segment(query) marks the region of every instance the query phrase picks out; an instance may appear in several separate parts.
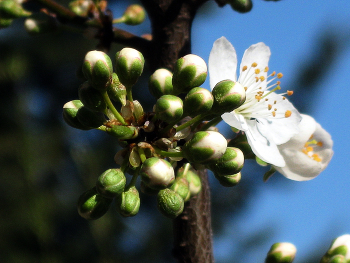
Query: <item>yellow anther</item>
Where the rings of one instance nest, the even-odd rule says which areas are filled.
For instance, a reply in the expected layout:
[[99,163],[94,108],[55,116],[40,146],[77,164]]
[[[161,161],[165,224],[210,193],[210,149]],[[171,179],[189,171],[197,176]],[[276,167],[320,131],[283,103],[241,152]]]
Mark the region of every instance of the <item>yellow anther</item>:
[[309,152],[313,151],[313,147],[311,146],[307,146],[306,149],[307,152]]
[[287,90],[287,95],[289,96],[293,95],[294,92],[289,90]]
[[251,66],[253,67],[256,67],[257,65],[257,63],[255,62],[254,63],[253,62]]
[[291,116],[292,112],[289,110],[288,109],[285,113],[285,117],[287,118]]
[[259,80],[259,78],[257,77],[255,77],[257,83]]
[[317,142],[317,144],[316,145],[320,147],[324,146],[323,145],[323,143],[321,142]]
[[275,108],[274,111],[277,111],[277,108]]
[[255,97],[258,101],[258,103],[261,99],[261,96],[257,95],[255,95]]
[[323,160],[318,156],[320,155],[314,154],[312,155],[312,159],[318,162],[321,162]]
[[268,106],[268,110],[271,110],[272,109],[272,105],[270,103]]
[[266,98],[265,101],[268,101],[268,98]]
[[271,75],[271,76],[275,76],[276,74],[276,72],[274,70]]
[[276,113],[277,112],[273,111],[272,112],[273,117],[277,116],[276,115]]
[[265,77],[263,76],[261,76],[259,77],[261,81],[264,81],[265,79]]
[[277,81],[276,84],[279,85],[281,84],[281,81]]
[[284,98],[283,96],[283,100],[286,100],[285,96]]
[[247,91],[248,87],[244,87],[245,91]]
[[242,71],[243,73],[246,69],[247,71],[247,66],[243,66]]
[[283,77],[283,74],[282,73],[278,73],[277,75],[277,79],[278,77],[279,79]]
[[266,66],[264,70],[264,72],[268,72],[269,68]]
[[256,68],[258,69],[255,69],[255,74],[259,74],[260,73],[260,69]]
[[278,103],[276,102],[278,101],[274,101],[274,104]]

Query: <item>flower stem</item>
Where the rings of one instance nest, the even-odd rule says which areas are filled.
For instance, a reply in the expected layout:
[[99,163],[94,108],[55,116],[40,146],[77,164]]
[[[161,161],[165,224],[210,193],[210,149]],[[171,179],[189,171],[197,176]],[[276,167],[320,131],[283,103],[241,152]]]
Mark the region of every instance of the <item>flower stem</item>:
[[102,93],[104,99],[109,108],[117,120],[124,125],[128,125],[127,124],[123,118],[118,111],[117,111],[109,97],[107,93],[107,91],[106,91]]
[[203,127],[199,130],[204,131],[211,127],[212,126],[216,126],[219,122],[223,121],[222,120],[221,116],[217,116],[219,117],[216,117],[204,125],[203,126]]
[[133,102],[132,91],[132,87],[126,87],[127,95],[127,99],[132,102]]
[[124,23],[125,19],[125,18],[123,15],[122,17],[114,19],[113,19],[112,23],[115,24],[120,23]]
[[197,122],[198,121],[199,121],[206,116],[204,115],[206,114],[200,114],[198,115],[189,121],[177,127],[176,130],[177,132],[182,130]]

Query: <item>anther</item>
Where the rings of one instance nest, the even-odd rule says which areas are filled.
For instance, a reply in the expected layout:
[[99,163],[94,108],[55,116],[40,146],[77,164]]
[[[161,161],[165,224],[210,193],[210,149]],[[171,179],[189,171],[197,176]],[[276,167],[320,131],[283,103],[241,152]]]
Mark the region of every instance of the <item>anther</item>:
[[260,69],[256,68],[258,69],[255,69],[255,74],[259,74],[260,73]]
[[268,72],[269,68],[266,66],[264,70],[264,72]]
[[293,95],[294,92],[289,90],[287,90],[287,95],[289,96]]
[[287,118],[291,116],[292,112],[289,110],[288,109],[285,113],[285,117]]
[[268,106],[268,110],[271,110],[272,109],[272,105],[270,103]]
[[242,71],[243,73],[246,69],[247,71],[247,66],[243,66]]
[[283,77],[283,74],[282,73],[278,73],[277,75],[277,79],[278,77],[279,79]]
[[253,67],[256,67],[257,65],[257,63],[255,62],[254,63],[253,62],[251,66]]
[[245,91],[247,91],[248,87],[244,87]]
[[272,112],[273,117],[277,116],[276,115],[276,113],[277,112],[273,111]]
[[265,79],[265,77],[263,76],[261,76],[259,77],[261,81],[264,81]]

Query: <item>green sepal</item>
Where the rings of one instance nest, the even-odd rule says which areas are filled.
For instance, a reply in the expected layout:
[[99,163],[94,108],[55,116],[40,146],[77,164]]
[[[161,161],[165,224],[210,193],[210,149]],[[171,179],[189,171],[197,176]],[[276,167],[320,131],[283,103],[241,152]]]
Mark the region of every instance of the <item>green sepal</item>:
[[140,200],[139,193],[135,186],[131,187],[127,190],[123,192],[115,199],[116,201],[117,209],[120,214],[125,217],[129,217],[134,216],[138,213],[140,206]]
[[244,163],[244,156],[241,150],[237,148],[233,147],[227,147],[226,151],[222,157],[211,164],[208,165],[208,168],[216,174],[225,175],[231,175],[240,172],[243,167]]
[[114,125],[110,128],[107,128],[106,131],[111,135],[121,140],[126,140],[136,138],[138,135],[138,130],[137,128],[133,126],[128,126]]
[[150,77],[148,85],[149,87],[150,93],[157,99],[163,95],[167,95],[172,94],[173,90],[172,78],[173,74],[168,70],[163,68],[156,70]]
[[228,187],[232,187],[236,185],[240,182],[241,178],[241,174],[239,171],[239,173],[231,175],[222,175],[216,174],[214,173],[215,178],[217,179],[222,186]]
[[98,192],[98,193],[107,198],[113,198],[121,194],[124,190],[126,183],[126,179],[124,173],[119,169],[108,169],[98,177],[96,184],[96,188]]
[[72,100],[74,101],[67,102],[63,107],[63,118],[66,123],[71,127],[83,130],[88,130],[92,128],[86,126],[79,122],[77,115],[78,109],[82,107],[83,105],[81,101],[79,100]]
[[85,192],[79,197],[78,204],[78,213],[84,218],[90,220],[94,220],[99,218],[103,216],[108,210],[111,204],[113,199],[107,198],[97,193],[96,187],[93,188]]
[[[229,0],[229,2],[233,10],[234,10],[241,13],[246,13],[250,11],[252,11],[251,10],[253,6],[252,0]],[[273,0],[275,1],[277,0]]]
[[6,28],[10,26],[12,24],[13,20],[13,19],[0,18],[0,29],[2,28]]
[[238,148],[243,152],[245,159],[255,159],[255,155],[252,150],[247,140],[246,134],[240,133],[233,139],[228,142],[228,146],[230,147],[234,147]]
[[177,177],[174,182],[171,186],[170,189],[179,194],[185,202],[189,200],[191,193],[189,187],[189,183],[186,178],[182,177]]
[[106,110],[107,106],[101,93],[101,92],[92,87],[89,82],[85,81],[80,87],[78,91],[79,98],[84,105],[86,107],[94,111],[103,112]]
[[155,111],[157,115],[158,118],[169,123],[178,120],[182,117],[183,113],[183,104],[182,100],[178,97],[173,95],[162,95],[157,101],[155,105]]
[[145,19],[146,15],[146,13],[143,7],[139,5],[135,4],[128,6],[123,15],[123,20],[125,24],[130,25],[138,25],[142,23]]
[[103,114],[99,112],[93,111],[84,106],[83,106],[78,109],[77,114],[76,116],[78,120],[83,126],[91,128],[97,128],[101,126],[106,120]]
[[0,2],[0,15],[1,19],[13,19],[22,17],[26,17],[32,14],[30,13],[32,12],[27,11],[23,8],[21,4],[16,1],[12,0],[3,0],[1,1]]
[[200,87],[196,87],[192,89],[191,89],[186,96],[184,102],[184,115],[194,117],[200,114],[206,113],[207,112],[211,110],[214,100],[212,95],[211,92],[206,89]]
[[184,206],[184,201],[182,197],[178,194],[172,190],[168,188],[167,188],[160,191],[159,192],[157,196],[157,206],[160,212],[167,217],[173,219],[175,218],[182,213]]
[[121,83],[117,74],[113,72],[112,76],[112,80],[110,84],[107,89],[108,94],[111,99],[115,101],[119,101],[122,105],[126,105],[126,90],[125,86]]
[[29,34],[34,35],[47,33],[55,31],[58,27],[59,25],[58,20],[54,17],[45,13],[41,12],[39,13],[35,13],[33,14],[29,17],[25,19],[24,25],[25,29]]

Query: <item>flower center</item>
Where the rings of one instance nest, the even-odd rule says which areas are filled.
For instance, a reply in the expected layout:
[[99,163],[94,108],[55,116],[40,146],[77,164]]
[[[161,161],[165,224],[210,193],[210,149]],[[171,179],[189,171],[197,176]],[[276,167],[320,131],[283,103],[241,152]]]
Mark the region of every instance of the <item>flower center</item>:
[[[281,118],[286,118],[291,117],[292,111],[285,108],[283,101],[287,99],[282,95],[286,94],[290,97],[293,93],[293,91],[288,91],[285,93],[279,94],[280,96],[271,95],[276,91],[281,89],[279,80],[272,84],[270,83],[277,79],[282,79],[283,74],[274,72],[267,76],[268,67],[260,67],[258,63],[254,62],[249,66],[243,66],[238,81],[246,90],[246,100],[244,104],[234,111],[239,114],[242,114],[246,118],[250,119],[255,118],[266,118],[270,117]],[[279,106],[284,109],[278,111]]]
[[318,140],[313,139],[313,135],[312,135],[309,140],[305,143],[304,147],[302,150],[302,152],[308,156],[310,158],[318,162],[321,162],[322,160],[322,158],[316,153],[314,152],[316,151],[323,146],[323,143],[320,141],[316,141]]

